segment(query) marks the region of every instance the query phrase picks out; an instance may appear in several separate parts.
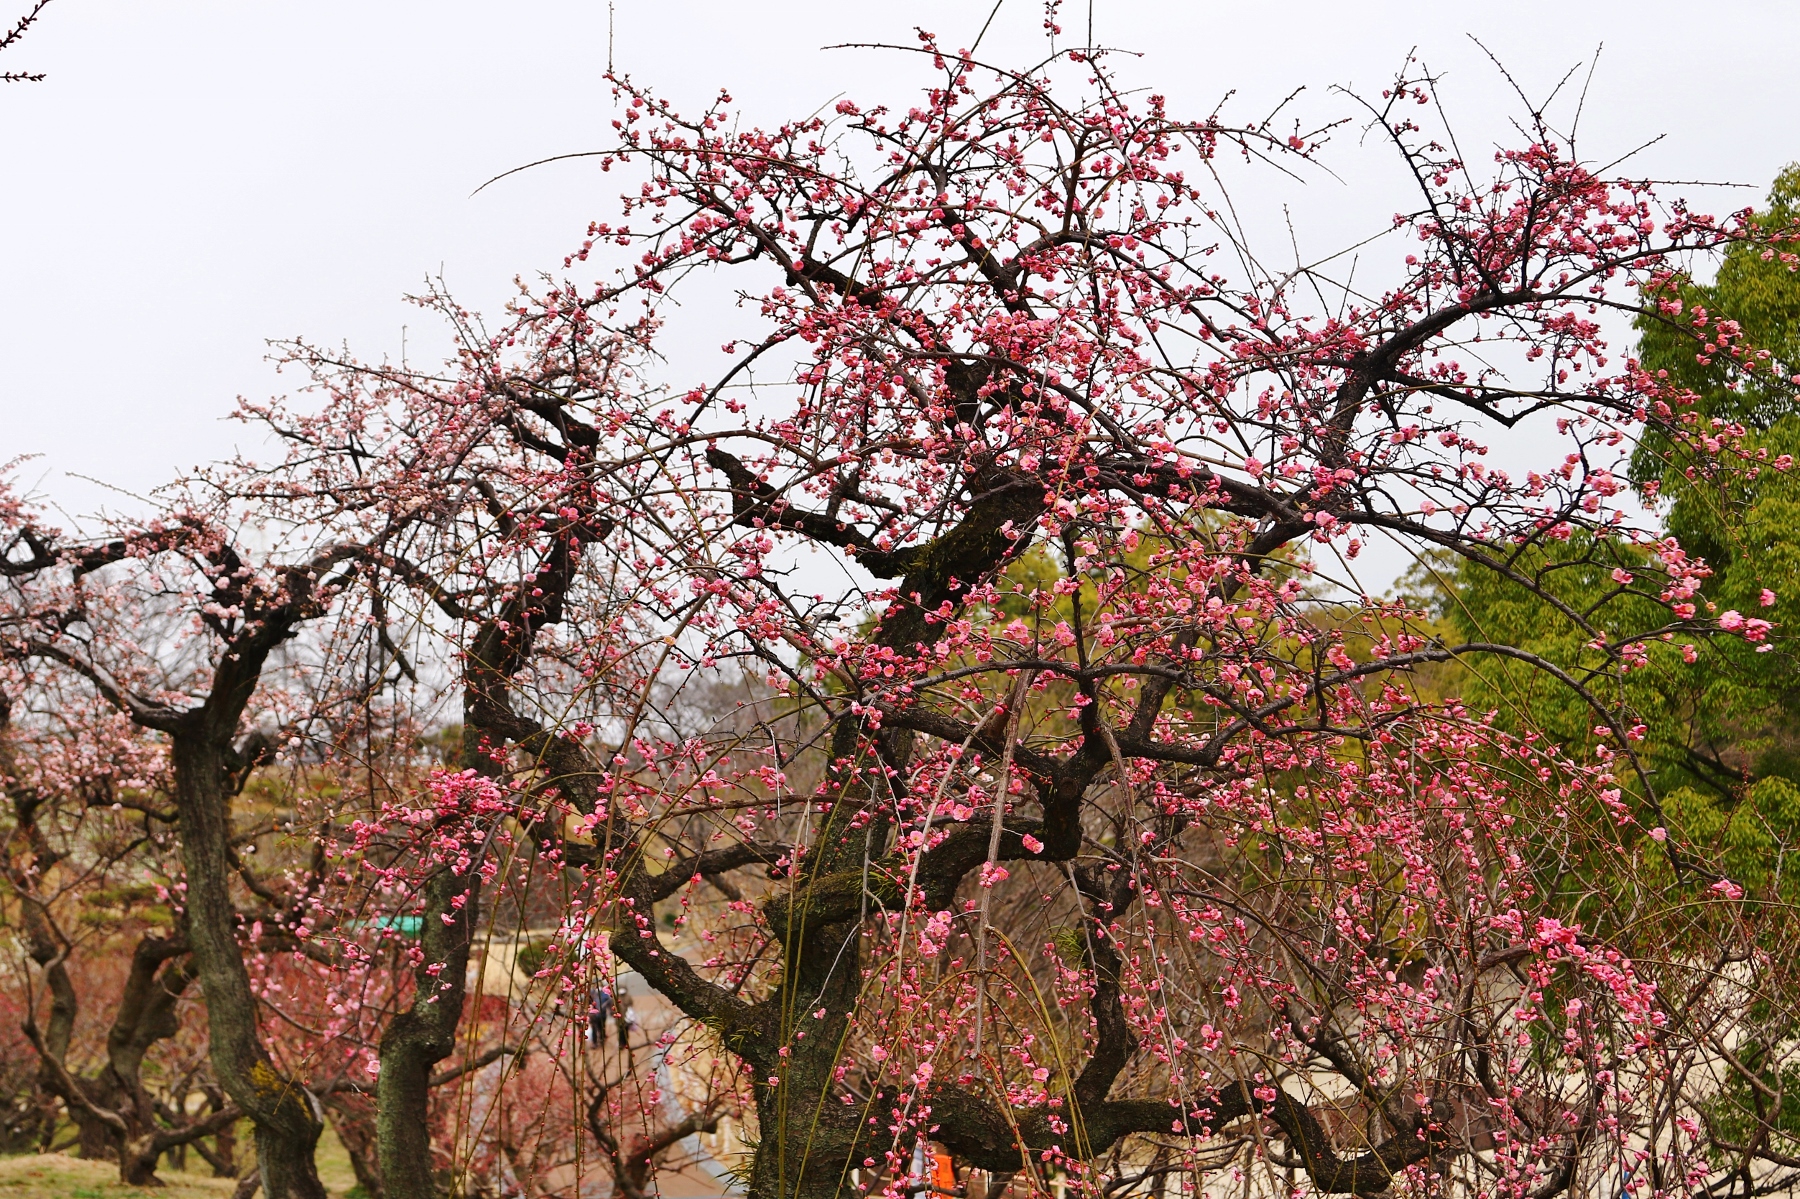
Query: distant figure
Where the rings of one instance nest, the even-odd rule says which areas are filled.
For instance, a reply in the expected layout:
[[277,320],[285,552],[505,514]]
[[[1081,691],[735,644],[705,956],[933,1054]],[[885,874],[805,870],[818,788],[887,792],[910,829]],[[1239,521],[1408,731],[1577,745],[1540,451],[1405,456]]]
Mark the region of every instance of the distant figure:
[[939,1149],[933,1149],[932,1157],[931,1190],[937,1195],[961,1196],[967,1193],[958,1186],[953,1159],[951,1155]]
[[619,1011],[616,1018],[618,1042],[621,1049],[629,1052],[631,1031],[637,1028],[638,1024],[634,1009],[628,1006],[622,1006]]
[[613,998],[609,989],[602,987],[595,994],[589,1017],[588,1043],[597,1047],[604,1043],[606,1024],[612,1008]]

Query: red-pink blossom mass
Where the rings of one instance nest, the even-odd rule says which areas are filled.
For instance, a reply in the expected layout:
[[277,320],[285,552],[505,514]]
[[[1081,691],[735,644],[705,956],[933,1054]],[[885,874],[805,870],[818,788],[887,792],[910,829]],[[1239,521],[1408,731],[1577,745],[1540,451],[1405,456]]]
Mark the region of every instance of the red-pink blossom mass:
[[[450,330],[455,353],[427,369],[292,342],[281,353],[304,387],[237,413],[279,448],[173,480],[150,514],[67,532],[16,481],[0,497],[0,766],[9,799],[6,902],[23,914],[19,1011],[46,1090],[133,1182],[242,1117],[254,1129],[256,1182],[271,1199],[324,1196],[316,1150],[326,1124],[382,1196],[652,1194],[682,1170],[758,1199],[951,1194],[1678,1196],[1768,1194],[1800,1161],[1786,1137],[1781,883],[1745,876],[1652,767],[1637,680],[1784,647],[1778,587],[1714,602],[1715,560],[1664,523],[1661,490],[1778,487],[1792,457],[1634,352],[1624,324],[1659,320],[1756,387],[1791,387],[1782,358],[1682,292],[1703,261],[1745,249],[1792,271],[1795,231],[1747,212],[1708,217],[1644,181],[1600,172],[1544,112],[1521,111],[1510,144],[1458,149],[1434,80],[1416,65],[1318,131],[1176,113],[1122,61],[1077,50],[1010,67],[921,38],[907,48],[922,87],[898,106],[850,98],[767,128],[725,96],[690,114],[624,74],[605,176],[622,191],[573,252],[490,323],[437,290],[418,301]],[[73,895],[145,886],[112,921],[182,987],[137,1054],[188,1052],[217,1103],[159,1110],[136,1072],[82,1075],[57,1003],[89,963]],[[1391,224],[1350,254],[1307,266],[1248,242],[1222,168],[1319,173],[1336,153],[1391,155],[1404,170]],[[1563,638],[1554,646],[1477,631],[1404,589],[1365,595],[1351,562],[1399,547],[1453,597],[1488,590]],[[1497,678],[1560,704],[1561,726],[1492,699]]]

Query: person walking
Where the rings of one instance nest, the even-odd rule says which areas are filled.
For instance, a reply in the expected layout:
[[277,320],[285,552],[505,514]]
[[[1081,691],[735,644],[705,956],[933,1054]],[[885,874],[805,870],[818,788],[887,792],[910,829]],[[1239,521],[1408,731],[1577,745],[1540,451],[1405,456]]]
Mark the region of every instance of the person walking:
[[613,1000],[611,991],[603,986],[596,990],[589,1015],[588,1044],[597,1047],[604,1043],[607,1020],[612,1010]]

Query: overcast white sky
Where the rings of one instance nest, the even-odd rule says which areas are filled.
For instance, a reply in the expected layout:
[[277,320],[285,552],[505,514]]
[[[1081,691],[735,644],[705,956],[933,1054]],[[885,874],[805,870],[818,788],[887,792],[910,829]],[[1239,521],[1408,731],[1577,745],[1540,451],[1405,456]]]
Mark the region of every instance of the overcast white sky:
[[[432,354],[435,332],[400,300],[440,270],[466,306],[497,310],[514,275],[557,266],[591,220],[612,215],[612,181],[581,161],[534,169],[470,196],[485,179],[533,159],[606,145],[612,107],[603,81],[610,25],[606,0],[58,0],[1,66],[50,72],[47,82],[0,87],[0,458],[41,453],[25,477],[78,513],[104,501],[78,474],[141,492],[189,465],[227,453],[245,431],[221,419],[238,393],[264,397],[285,385],[266,363],[265,339],[301,335],[388,356]],[[1481,38],[1535,97],[1605,43],[1581,127],[1584,156],[1602,162],[1662,134],[1631,173],[1754,184],[1748,192],[1692,189],[1712,211],[1758,201],[1779,166],[1800,157],[1800,3],[1532,0],[1461,3],[1093,0],[1094,41],[1141,55],[1116,64],[1128,80],[1167,93],[1173,109],[1201,115],[1234,88],[1231,112],[1249,120],[1301,84],[1311,117],[1349,114],[1333,83],[1377,91],[1411,47],[1447,77],[1442,91],[1467,148],[1495,141],[1520,105],[1467,34]],[[797,0],[614,0],[615,62],[666,93],[698,101],[725,85],[759,123],[807,113],[840,93],[900,103],[923,78],[909,55],[821,48],[848,41],[908,41],[915,25],[966,46],[990,12],[991,0],[867,3]],[[1240,207],[1265,217],[1290,204],[1308,254],[1354,239],[1409,202],[1387,160],[1349,135],[1326,155],[1342,180],[1321,175],[1300,188],[1252,179],[1235,193]],[[1041,2],[1004,0],[983,55],[1021,62],[1043,50]],[[1064,0],[1065,41],[1086,41],[1087,0]],[[0,0],[6,20],[25,0]]]

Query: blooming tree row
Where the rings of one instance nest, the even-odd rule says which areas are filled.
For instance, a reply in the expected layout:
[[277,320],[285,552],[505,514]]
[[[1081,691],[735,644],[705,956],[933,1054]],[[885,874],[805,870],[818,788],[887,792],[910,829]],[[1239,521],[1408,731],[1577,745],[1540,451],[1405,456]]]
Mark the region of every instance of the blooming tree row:
[[[253,1124],[267,1194],[315,1196],[321,1094],[357,1108],[384,1194],[411,1199],[487,1176],[520,1193],[579,1189],[585,1153],[626,1194],[644,1194],[654,1158],[728,1113],[755,1129],[744,1180],[756,1197],[917,1192],[923,1142],[998,1185],[1107,1191],[1246,1176],[1325,1193],[1658,1194],[1777,1184],[1791,1160],[1752,1134],[1726,1162],[1707,1118],[1746,995],[1779,993],[1767,927],[1783,916],[1668,828],[1621,681],[1710,639],[1775,645],[1768,618],[1707,606],[1708,564],[1658,529],[1628,489],[1625,461],[1649,441],[1747,482],[1792,465],[1605,341],[1611,313],[1666,315],[1671,282],[1703,254],[1747,244],[1791,266],[1788,230],[1707,216],[1590,169],[1541,115],[1485,163],[1425,127],[1434,84],[1411,70],[1359,114],[1413,189],[1382,239],[1392,271],[1364,287],[1321,266],[1274,271],[1250,251],[1214,182],[1229,157],[1307,171],[1325,136],[1178,117],[1079,53],[1008,71],[924,41],[913,51],[934,81],[906,111],[854,104],[764,131],[738,120],[727,97],[689,117],[625,78],[609,172],[630,182],[624,205],[563,266],[573,278],[526,290],[494,330],[434,293],[457,348],[440,370],[411,370],[289,346],[313,386],[298,399],[243,408],[290,450],[185,479],[156,520],[70,537],[9,499],[0,637],[22,687],[60,686],[156,737],[182,857],[179,906],[219,1083]],[[1377,539],[1519,588],[1587,639],[1580,671],[1505,639],[1452,639],[1412,605],[1360,595],[1343,568]],[[1418,685],[1448,662],[1534,671],[1584,711],[1592,746],[1561,743]],[[624,970],[668,1008],[650,1073],[596,1074],[581,1029]],[[296,782],[280,878],[247,869],[240,853],[246,781],[286,770]],[[526,1000],[470,990],[497,927],[554,925]],[[722,370],[672,354],[687,295],[738,296]],[[1701,349],[1793,385],[1722,316],[1686,320]],[[409,746],[440,724],[460,725],[451,762],[429,773]],[[1583,608],[1556,581],[1572,567],[1601,572],[1614,590]],[[685,1055],[708,1094],[670,1108],[669,1062]],[[509,1086],[541,1115],[535,1160],[505,1110]],[[1621,636],[1602,609],[1615,601],[1656,613]],[[1521,431],[1531,461],[1503,467],[1489,448]]]

